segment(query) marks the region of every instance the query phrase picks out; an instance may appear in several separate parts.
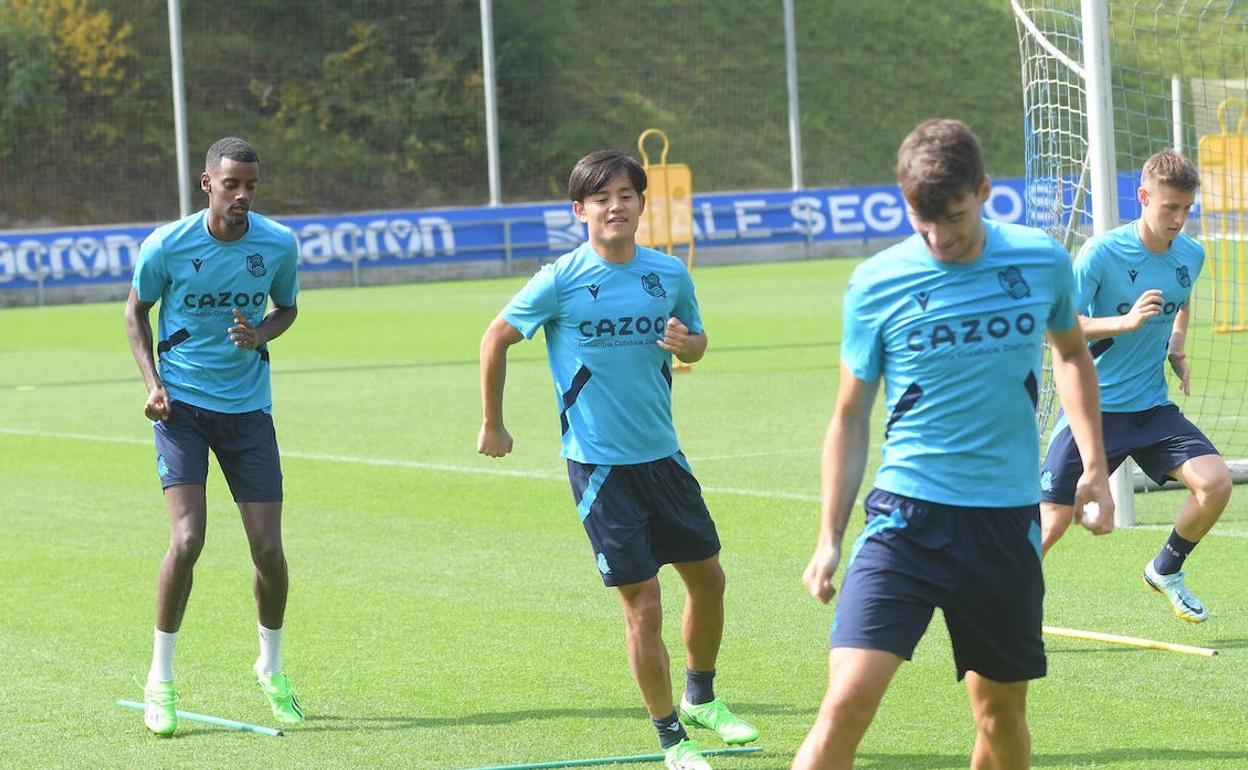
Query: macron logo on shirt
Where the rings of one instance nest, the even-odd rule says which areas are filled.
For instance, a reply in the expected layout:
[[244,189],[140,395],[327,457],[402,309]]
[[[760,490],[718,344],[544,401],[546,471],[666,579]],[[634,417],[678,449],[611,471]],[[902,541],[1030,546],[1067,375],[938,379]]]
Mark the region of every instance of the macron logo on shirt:
[[922,310],[926,311],[931,295],[931,293],[927,291],[920,291],[913,295],[916,301]]
[[596,300],[599,296],[600,286],[596,284],[590,284],[587,288],[592,297]]
[[203,263],[203,259],[192,258],[192,264],[194,268],[196,273],[198,273]]

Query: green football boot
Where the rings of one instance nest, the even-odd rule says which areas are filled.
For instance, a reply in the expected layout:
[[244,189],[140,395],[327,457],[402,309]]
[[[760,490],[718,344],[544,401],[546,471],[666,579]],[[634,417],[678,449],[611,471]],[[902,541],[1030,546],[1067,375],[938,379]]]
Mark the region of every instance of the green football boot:
[[149,683],[144,689],[144,722],[148,730],[157,735],[164,736],[170,736],[175,732],[178,722],[176,711],[179,695],[172,681]]
[[680,721],[689,726],[698,726],[714,730],[726,744],[744,744],[756,740],[759,734],[756,728],[731,712],[725,703],[718,697],[708,703],[696,705],[691,704],[682,697],[679,712]]
[[690,739],[685,739],[667,749],[665,753],[664,762],[667,770],[711,770],[710,765],[702,755],[696,742]]
[[283,672],[278,672],[271,675],[266,675],[253,670],[255,680],[268,700],[274,717],[279,722],[290,724],[295,724],[304,721],[304,711],[294,692],[288,676]]

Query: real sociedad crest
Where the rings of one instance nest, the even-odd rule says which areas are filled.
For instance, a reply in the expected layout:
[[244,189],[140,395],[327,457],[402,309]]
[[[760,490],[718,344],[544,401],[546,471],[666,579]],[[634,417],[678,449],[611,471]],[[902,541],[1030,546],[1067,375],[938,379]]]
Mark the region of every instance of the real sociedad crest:
[[661,283],[659,276],[654,271],[640,277],[643,288],[647,293],[656,298],[662,298],[666,297],[666,292]]
[[1010,266],[998,272],[999,282],[1005,292],[1014,299],[1021,299],[1030,296],[1030,289],[1017,266]]
[[258,253],[246,256],[246,263],[248,272],[255,277],[263,277],[266,273],[266,269],[262,255]]
[[1186,288],[1190,288],[1191,284],[1191,279],[1188,267],[1186,266],[1180,266],[1176,268],[1176,277],[1181,287]]

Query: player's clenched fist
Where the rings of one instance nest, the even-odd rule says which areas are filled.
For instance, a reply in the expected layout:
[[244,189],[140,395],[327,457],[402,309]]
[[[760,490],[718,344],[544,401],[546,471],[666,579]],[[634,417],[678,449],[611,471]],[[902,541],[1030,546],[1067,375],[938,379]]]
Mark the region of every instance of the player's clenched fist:
[[809,593],[821,602],[825,604],[829,603],[836,593],[832,578],[839,564],[840,558],[839,549],[824,546],[820,546],[816,550],[804,571],[802,577],[803,583]]
[[686,352],[687,343],[689,338],[689,331],[687,326],[675,317],[670,317],[667,321],[664,332],[664,337],[657,342],[661,347],[678,356]]
[[477,449],[480,454],[492,457],[502,457],[509,453],[513,446],[513,440],[506,428],[483,425],[479,434]]
[[1125,317],[1129,330],[1135,330],[1144,324],[1147,320],[1160,314],[1163,308],[1163,293],[1157,289],[1149,289],[1141,294]]

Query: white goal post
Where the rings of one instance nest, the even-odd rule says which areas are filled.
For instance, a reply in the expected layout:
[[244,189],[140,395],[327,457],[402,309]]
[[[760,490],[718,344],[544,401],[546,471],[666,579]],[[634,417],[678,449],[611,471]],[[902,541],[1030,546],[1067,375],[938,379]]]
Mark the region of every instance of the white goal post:
[[[1090,235],[1108,230],[1140,215],[1134,192],[1144,159],[1168,146],[1192,158],[1201,170],[1202,188],[1186,231],[1206,246],[1206,264],[1193,292],[1187,356],[1192,365],[1192,396],[1184,396],[1172,385],[1172,397],[1227,458],[1248,457],[1248,135],[1244,135],[1248,106],[1248,3],[1176,0],[1011,0],[1018,35],[1023,91],[1028,223],[1048,230],[1074,254]],[[1135,524],[1133,492],[1156,488],[1127,462],[1112,480],[1120,525]],[[1051,378],[1047,376],[1040,404],[1040,441],[1046,443],[1056,408]],[[1228,460],[1237,483],[1248,481],[1248,461]]]

